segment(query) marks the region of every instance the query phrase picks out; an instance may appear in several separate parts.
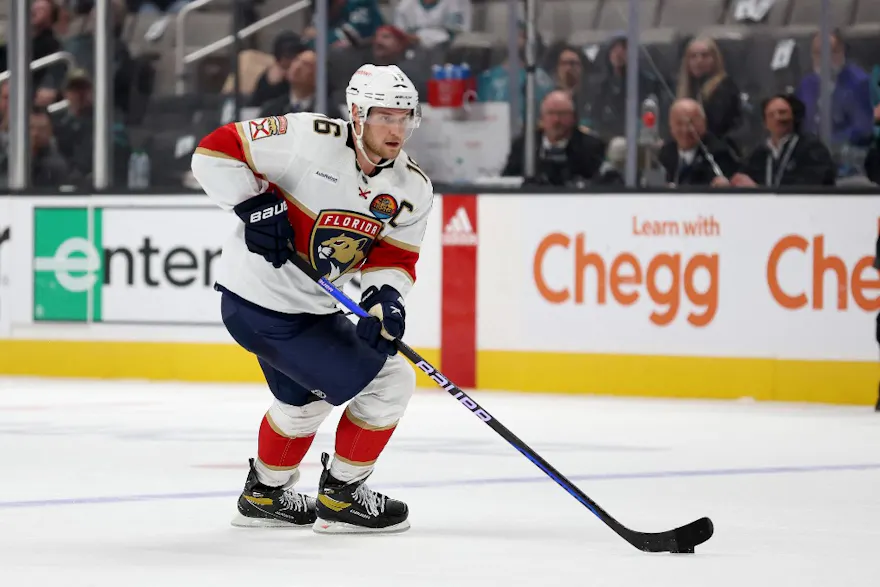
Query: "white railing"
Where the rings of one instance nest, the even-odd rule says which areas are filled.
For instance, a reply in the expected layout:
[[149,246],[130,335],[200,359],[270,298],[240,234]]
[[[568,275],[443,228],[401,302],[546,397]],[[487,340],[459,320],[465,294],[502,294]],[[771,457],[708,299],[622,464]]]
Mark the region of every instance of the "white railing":
[[[187,66],[200,60],[234,43],[235,37],[230,34],[208,45],[186,55],[185,32],[185,22],[190,13],[214,1],[215,0],[195,0],[182,8],[176,17],[175,43],[176,91],[178,95],[185,93],[187,85],[186,72]],[[239,39],[247,38],[258,31],[284,18],[311,6],[311,0],[300,0],[265,17],[248,26],[241,29],[237,34]]]
[[[76,66],[76,62],[72,54],[62,51],[60,51],[32,61],[29,68],[33,71],[48,67],[60,61],[66,61],[68,64],[68,69],[71,70]],[[9,70],[0,73],[0,83],[4,82],[10,78],[11,74]]]

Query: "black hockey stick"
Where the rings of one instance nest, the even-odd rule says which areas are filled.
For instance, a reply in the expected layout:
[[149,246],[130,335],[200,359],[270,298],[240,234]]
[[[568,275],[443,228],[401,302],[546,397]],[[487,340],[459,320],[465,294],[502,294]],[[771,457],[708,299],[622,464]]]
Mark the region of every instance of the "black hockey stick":
[[[619,535],[636,548],[646,552],[693,553],[696,546],[705,542],[713,535],[713,522],[705,517],[673,530],[656,533],[635,532],[621,524],[548,463],[532,449],[480,406],[404,342],[398,339],[396,343],[400,352],[418,368],[426,374],[442,389],[448,392],[575,498]],[[291,261],[330,295],[351,312],[361,318],[369,317],[366,311],[319,273],[303,258],[295,253]]]

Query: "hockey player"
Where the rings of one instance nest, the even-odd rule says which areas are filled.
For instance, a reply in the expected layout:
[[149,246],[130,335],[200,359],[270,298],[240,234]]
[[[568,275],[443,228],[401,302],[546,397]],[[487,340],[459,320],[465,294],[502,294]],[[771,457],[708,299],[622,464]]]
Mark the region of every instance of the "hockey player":
[[[260,422],[258,448],[238,504],[237,526],[306,526],[323,533],[403,531],[409,527],[407,505],[369,489],[365,482],[402,416],[415,387],[415,373],[392,342],[404,334],[406,315],[404,301],[416,278],[415,267],[433,199],[433,184],[401,147],[421,121],[418,95],[411,81],[395,66],[382,67],[366,64],[354,72],[346,91],[350,122],[305,112],[233,123],[217,129],[202,140],[193,157],[191,170],[209,197],[222,208],[233,212],[242,220],[223,247],[215,288],[221,292],[221,313],[226,328],[239,345],[256,355],[275,400]],[[317,501],[294,490],[300,465],[319,427],[333,407],[348,403],[336,429],[334,458],[324,452]],[[362,306],[374,317],[353,323],[343,315],[330,297],[288,260],[297,253],[340,287],[358,270],[362,276]]]

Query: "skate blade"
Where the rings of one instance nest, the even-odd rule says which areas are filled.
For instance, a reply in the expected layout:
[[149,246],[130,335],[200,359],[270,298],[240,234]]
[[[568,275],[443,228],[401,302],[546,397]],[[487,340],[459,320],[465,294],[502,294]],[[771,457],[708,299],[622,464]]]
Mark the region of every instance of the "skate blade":
[[242,528],[278,528],[301,529],[307,529],[312,528],[313,524],[294,524],[282,520],[267,518],[253,518],[244,516],[239,513],[231,521],[231,526]]
[[371,528],[335,521],[326,521],[318,518],[313,526],[314,532],[321,534],[375,534],[398,533],[406,531],[410,528],[409,520],[405,520],[401,523],[383,528]]

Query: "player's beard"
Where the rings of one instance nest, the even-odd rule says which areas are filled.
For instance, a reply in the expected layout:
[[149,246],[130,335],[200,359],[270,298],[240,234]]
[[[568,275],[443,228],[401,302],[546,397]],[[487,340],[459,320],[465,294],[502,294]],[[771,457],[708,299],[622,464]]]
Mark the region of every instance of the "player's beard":
[[368,156],[372,159],[392,159],[398,156],[403,145],[403,139],[400,140],[400,144],[396,147],[391,147],[382,142],[374,140],[369,130],[365,130],[363,138],[364,146]]

